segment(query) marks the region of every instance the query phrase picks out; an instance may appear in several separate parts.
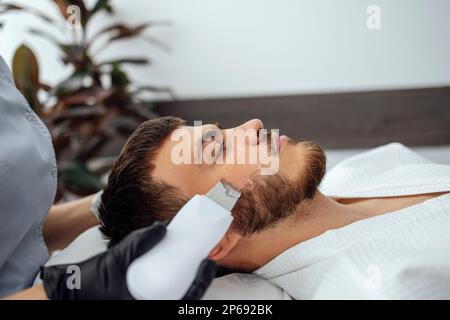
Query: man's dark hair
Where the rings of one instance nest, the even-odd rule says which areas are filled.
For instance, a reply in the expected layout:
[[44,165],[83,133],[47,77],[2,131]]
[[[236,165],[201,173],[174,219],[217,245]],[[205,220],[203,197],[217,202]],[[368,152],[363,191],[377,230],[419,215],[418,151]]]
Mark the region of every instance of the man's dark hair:
[[110,240],[108,246],[113,246],[134,230],[150,225],[157,220],[167,220],[173,218],[186,201],[178,193],[176,188],[152,177],[154,166],[153,162],[158,151],[165,140],[176,128],[185,124],[184,120],[174,117],[163,117],[143,122],[130,137],[123,148],[110,173],[107,185],[102,194],[99,211],[102,224],[100,229],[104,236]]

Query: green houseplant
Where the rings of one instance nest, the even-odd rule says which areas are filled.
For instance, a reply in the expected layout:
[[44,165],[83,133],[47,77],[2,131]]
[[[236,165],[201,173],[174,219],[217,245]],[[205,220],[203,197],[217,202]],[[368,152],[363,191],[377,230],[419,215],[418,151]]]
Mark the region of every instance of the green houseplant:
[[[93,7],[88,7],[84,0],[46,0],[56,7],[61,17],[56,19],[36,9],[9,3],[0,3],[0,15],[16,12],[36,16],[48,25],[48,29],[29,28],[30,35],[42,37],[54,44],[60,55],[62,62],[73,69],[71,75],[52,87],[40,81],[38,60],[32,50],[25,45],[20,46],[15,53],[12,65],[14,79],[19,90],[23,93],[30,105],[46,124],[51,132],[58,161],[59,175],[58,198],[66,194],[86,195],[103,188],[101,177],[109,168],[114,157],[127,137],[139,123],[155,116],[152,110],[152,101],[143,95],[148,92],[162,92],[173,96],[169,88],[150,86],[135,87],[122,66],[126,64],[144,65],[149,63],[148,58],[122,58],[101,62],[97,57],[110,43],[135,37],[139,37],[163,49],[168,49],[165,45],[144,33],[148,28],[169,24],[165,21],[157,22],[149,22],[133,26],[123,23],[114,23],[89,33],[92,19],[100,13],[114,14],[114,9],[109,0],[97,0]],[[53,35],[58,32],[67,39],[63,41]],[[71,28],[68,21],[75,17]],[[102,162],[101,159],[110,159]]]

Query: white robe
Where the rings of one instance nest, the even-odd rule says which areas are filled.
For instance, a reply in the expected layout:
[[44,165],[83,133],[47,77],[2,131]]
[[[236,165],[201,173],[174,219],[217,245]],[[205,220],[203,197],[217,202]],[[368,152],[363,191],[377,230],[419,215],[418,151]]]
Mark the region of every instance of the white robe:
[[[450,299],[450,194],[446,194],[406,208],[359,221],[338,229],[330,230],[318,236],[290,248],[256,271],[254,275],[229,275],[216,280],[206,294],[205,299],[232,297],[230,287],[236,298],[260,299],[282,299],[290,297],[297,299]],[[375,197],[388,197],[450,191],[450,166],[433,163],[399,143],[392,143],[368,151],[343,161],[327,173],[320,187],[321,192],[326,195],[342,198]]]

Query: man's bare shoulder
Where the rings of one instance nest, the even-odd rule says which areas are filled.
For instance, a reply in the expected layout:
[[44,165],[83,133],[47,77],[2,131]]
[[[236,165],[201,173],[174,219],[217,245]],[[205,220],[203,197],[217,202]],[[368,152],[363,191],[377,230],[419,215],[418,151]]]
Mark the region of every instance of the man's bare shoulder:
[[292,300],[292,298],[282,289],[276,285],[254,274],[233,273],[222,277],[216,278],[208,289],[202,300]]

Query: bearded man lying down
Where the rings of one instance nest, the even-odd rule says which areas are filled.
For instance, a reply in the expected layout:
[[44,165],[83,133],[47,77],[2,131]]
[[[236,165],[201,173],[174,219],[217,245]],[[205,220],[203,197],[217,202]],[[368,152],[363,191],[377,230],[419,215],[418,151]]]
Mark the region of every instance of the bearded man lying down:
[[[450,299],[450,166],[432,163],[401,144],[393,143],[373,149],[343,161],[326,174],[326,157],[321,147],[311,141],[273,135],[263,140],[263,123],[257,119],[246,122],[236,128],[223,128],[217,124],[189,127],[180,118],[164,117],[144,122],[130,137],[114,165],[102,197],[100,212],[103,233],[112,247],[133,230],[152,224],[156,220],[170,220],[191,196],[205,193],[222,179],[241,190],[242,195],[232,212],[234,219],[232,226],[208,256],[220,265],[240,273],[254,273],[253,277],[268,281],[287,296],[297,299],[405,299]],[[248,160],[251,154],[260,154],[259,161],[225,161],[237,158],[237,154]],[[191,138],[192,143],[180,153],[180,136]],[[214,161],[195,161],[195,156],[206,151]],[[234,132],[245,132],[245,138],[228,143]],[[262,141],[270,142],[262,148]]]

